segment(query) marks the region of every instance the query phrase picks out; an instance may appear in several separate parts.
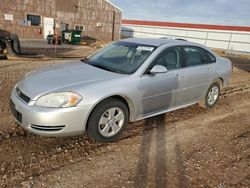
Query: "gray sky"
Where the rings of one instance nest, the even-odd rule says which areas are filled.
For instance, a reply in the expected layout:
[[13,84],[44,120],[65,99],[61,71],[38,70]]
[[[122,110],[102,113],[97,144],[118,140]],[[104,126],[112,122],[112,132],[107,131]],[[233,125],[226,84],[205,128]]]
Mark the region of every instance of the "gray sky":
[[152,21],[179,22],[188,23],[214,24],[235,25],[250,26],[250,0],[110,0],[119,7],[124,10],[123,15],[123,19],[145,20]]

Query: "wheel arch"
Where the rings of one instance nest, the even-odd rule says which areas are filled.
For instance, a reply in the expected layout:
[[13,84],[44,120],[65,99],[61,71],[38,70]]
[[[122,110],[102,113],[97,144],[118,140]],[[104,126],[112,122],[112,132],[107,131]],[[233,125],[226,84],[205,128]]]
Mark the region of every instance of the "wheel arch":
[[0,41],[6,44],[7,45],[6,43],[9,42],[10,38],[8,38],[0,36]]
[[207,89],[213,84],[217,82],[218,82],[220,86],[220,90],[222,90],[224,87],[224,79],[221,77],[219,77],[215,79],[208,85]]
[[218,80],[219,83],[221,88],[220,87],[221,91],[224,87],[224,79],[221,77],[219,77]]
[[129,117],[129,120],[130,122],[134,120],[135,116],[134,118],[134,105],[132,101],[129,97],[123,96],[125,95],[115,94],[117,95],[113,95],[107,96],[104,98],[98,101],[92,108],[90,112],[87,117],[86,126],[85,128],[87,131],[88,127],[89,119],[92,113],[97,106],[98,105],[102,102],[106,100],[113,99],[111,98],[116,99],[117,99],[124,103],[127,106],[129,114],[128,113]]

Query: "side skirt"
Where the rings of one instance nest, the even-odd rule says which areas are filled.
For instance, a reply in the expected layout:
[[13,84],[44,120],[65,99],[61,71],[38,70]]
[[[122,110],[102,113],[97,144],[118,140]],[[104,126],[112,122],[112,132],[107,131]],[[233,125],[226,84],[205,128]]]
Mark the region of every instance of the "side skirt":
[[162,114],[173,111],[184,108],[191,106],[195,104],[197,104],[197,102],[192,102],[194,103],[190,103],[185,105],[179,106],[164,110],[158,111],[148,114],[144,115],[146,116],[142,116],[140,117],[139,115],[138,119],[137,117],[135,121],[137,121],[148,118]]

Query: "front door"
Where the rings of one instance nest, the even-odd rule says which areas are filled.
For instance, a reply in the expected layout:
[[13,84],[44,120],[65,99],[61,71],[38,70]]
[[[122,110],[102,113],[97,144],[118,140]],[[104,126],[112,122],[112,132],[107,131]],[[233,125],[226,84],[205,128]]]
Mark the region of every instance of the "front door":
[[[141,99],[142,103],[141,110],[143,115],[146,116],[156,112],[168,109],[175,106],[179,100],[182,100],[183,90],[184,90],[185,78],[184,72],[181,67],[182,67],[182,63],[180,52],[181,54],[180,47],[173,47],[165,50],[155,59],[149,67],[145,74],[142,76],[139,84],[139,88],[142,94]],[[156,65],[161,65],[167,68],[168,72],[164,73],[153,75],[148,72]]]
[[48,18],[44,17],[43,19],[44,33],[44,39],[48,38],[47,37],[47,35],[52,34],[54,34],[54,29],[55,25],[54,18]]

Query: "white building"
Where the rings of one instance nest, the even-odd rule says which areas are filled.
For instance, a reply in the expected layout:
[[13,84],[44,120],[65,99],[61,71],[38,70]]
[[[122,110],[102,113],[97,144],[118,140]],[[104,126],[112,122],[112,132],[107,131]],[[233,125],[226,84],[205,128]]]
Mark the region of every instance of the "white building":
[[250,52],[250,27],[232,26],[213,25],[197,24],[187,24],[181,23],[161,22],[143,21],[135,20],[123,20],[122,27],[122,35],[126,37],[144,38],[159,38],[163,37],[176,38],[181,38],[190,41],[202,44],[212,48],[217,48],[221,49],[239,51],[246,52]]

